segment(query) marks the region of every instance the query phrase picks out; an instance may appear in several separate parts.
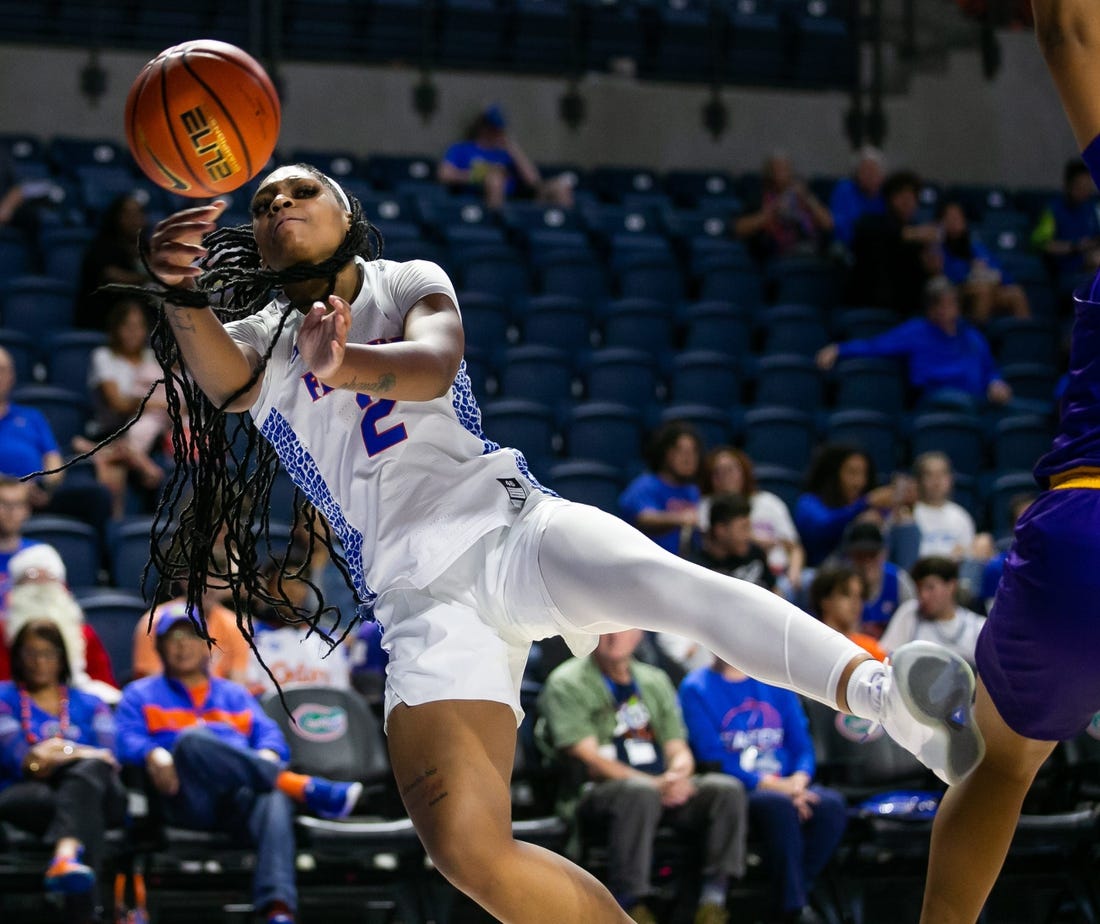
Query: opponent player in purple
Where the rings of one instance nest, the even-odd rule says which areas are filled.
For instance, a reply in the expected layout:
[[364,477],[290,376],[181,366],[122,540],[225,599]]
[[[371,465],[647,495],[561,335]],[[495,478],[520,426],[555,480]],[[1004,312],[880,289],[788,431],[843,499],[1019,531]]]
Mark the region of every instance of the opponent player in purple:
[[[1100,707],[1100,572],[1095,565],[1100,558],[1100,276],[1077,292],[1068,389],[1064,395],[1059,432],[1050,451],[1037,462],[1034,475],[1045,490],[1018,520],[995,603],[977,644],[979,683],[975,710],[986,744],[985,758],[971,775],[946,793],[935,824],[921,924],[971,924],[976,921],[1001,868],[1016,826],[1022,802],[1038,770],[1059,741],[1082,733]],[[1033,0],[1037,37],[1091,175],[1100,184],[1100,4],[1093,0]]]

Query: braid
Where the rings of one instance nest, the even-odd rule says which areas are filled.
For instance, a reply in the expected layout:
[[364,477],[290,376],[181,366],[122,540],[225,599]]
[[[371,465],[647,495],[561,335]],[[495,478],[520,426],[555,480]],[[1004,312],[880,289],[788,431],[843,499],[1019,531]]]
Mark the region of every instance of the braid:
[[[186,584],[187,603],[198,620],[200,633],[211,642],[202,600],[209,587],[227,586],[240,630],[270,678],[275,679],[255,647],[251,614],[257,603],[277,609],[287,622],[305,622],[332,647],[341,642],[358,622],[358,613],[344,622],[335,607],[326,606],[318,588],[309,581],[318,602],[311,613],[295,612],[279,578],[273,594],[260,574],[273,561],[282,572],[287,568],[290,541],[273,543],[269,515],[271,491],[279,467],[275,451],[244,415],[228,413],[225,408],[258,382],[295,307],[285,306],[273,339],[249,380],[217,407],[209,400],[189,375],[172,331],[162,314],[150,335],[152,348],[162,369],[174,461],[153,518],[150,559],[142,576],[143,587],[151,567],[157,572],[156,600],[166,599],[177,581]],[[311,165],[297,164],[349,202],[351,218],[349,231],[333,256],[318,264],[297,264],[277,272],[264,267],[250,225],[220,228],[206,235],[199,288],[191,290],[164,287],[154,293],[160,300],[187,307],[209,306],[223,323],[252,315],[268,304],[273,291],[299,281],[334,278],[356,256],[372,261],[381,257],[382,235],[365,217],[360,203]],[[323,545],[350,588],[354,589],[348,568],[326,520],[305,501],[296,487],[290,533],[307,535],[305,562],[310,560],[318,542]],[[91,452],[120,437],[136,421],[135,417]],[[302,566],[285,577],[308,581]]]

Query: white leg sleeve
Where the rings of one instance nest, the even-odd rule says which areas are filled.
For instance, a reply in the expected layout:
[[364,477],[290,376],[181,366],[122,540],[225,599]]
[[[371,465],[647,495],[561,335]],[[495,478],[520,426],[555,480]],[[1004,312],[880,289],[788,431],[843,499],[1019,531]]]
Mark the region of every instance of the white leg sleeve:
[[595,508],[578,504],[563,504],[548,522],[539,549],[539,565],[548,594],[567,621],[583,631],[602,633],[633,627],[688,636],[700,642],[728,663],[762,681],[787,688],[836,708],[836,689],[845,665],[865,652],[849,640],[775,594],[753,584],[713,572],[672,555],[625,522]]

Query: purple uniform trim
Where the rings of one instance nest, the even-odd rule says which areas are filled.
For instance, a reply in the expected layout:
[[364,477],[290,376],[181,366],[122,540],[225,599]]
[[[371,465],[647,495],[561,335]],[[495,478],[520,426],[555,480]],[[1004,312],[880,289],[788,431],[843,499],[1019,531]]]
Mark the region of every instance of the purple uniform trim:
[[1089,170],[1095,184],[1100,188],[1100,135],[1098,135],[1085,149],[1082,153],[1082,158]]

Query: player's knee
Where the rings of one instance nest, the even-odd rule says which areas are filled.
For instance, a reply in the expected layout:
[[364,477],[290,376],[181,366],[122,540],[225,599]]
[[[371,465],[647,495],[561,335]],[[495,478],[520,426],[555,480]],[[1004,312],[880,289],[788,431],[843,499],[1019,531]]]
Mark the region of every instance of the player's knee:
[[433,865],[454,887],[476,900],[481,900],[490,895],[496,883],[507,874],[507,860],[516,846],[513,839],[481,834],[472,836],[468,833],[464,836],[439,838],[432,844],[426,843],[426,848]]

